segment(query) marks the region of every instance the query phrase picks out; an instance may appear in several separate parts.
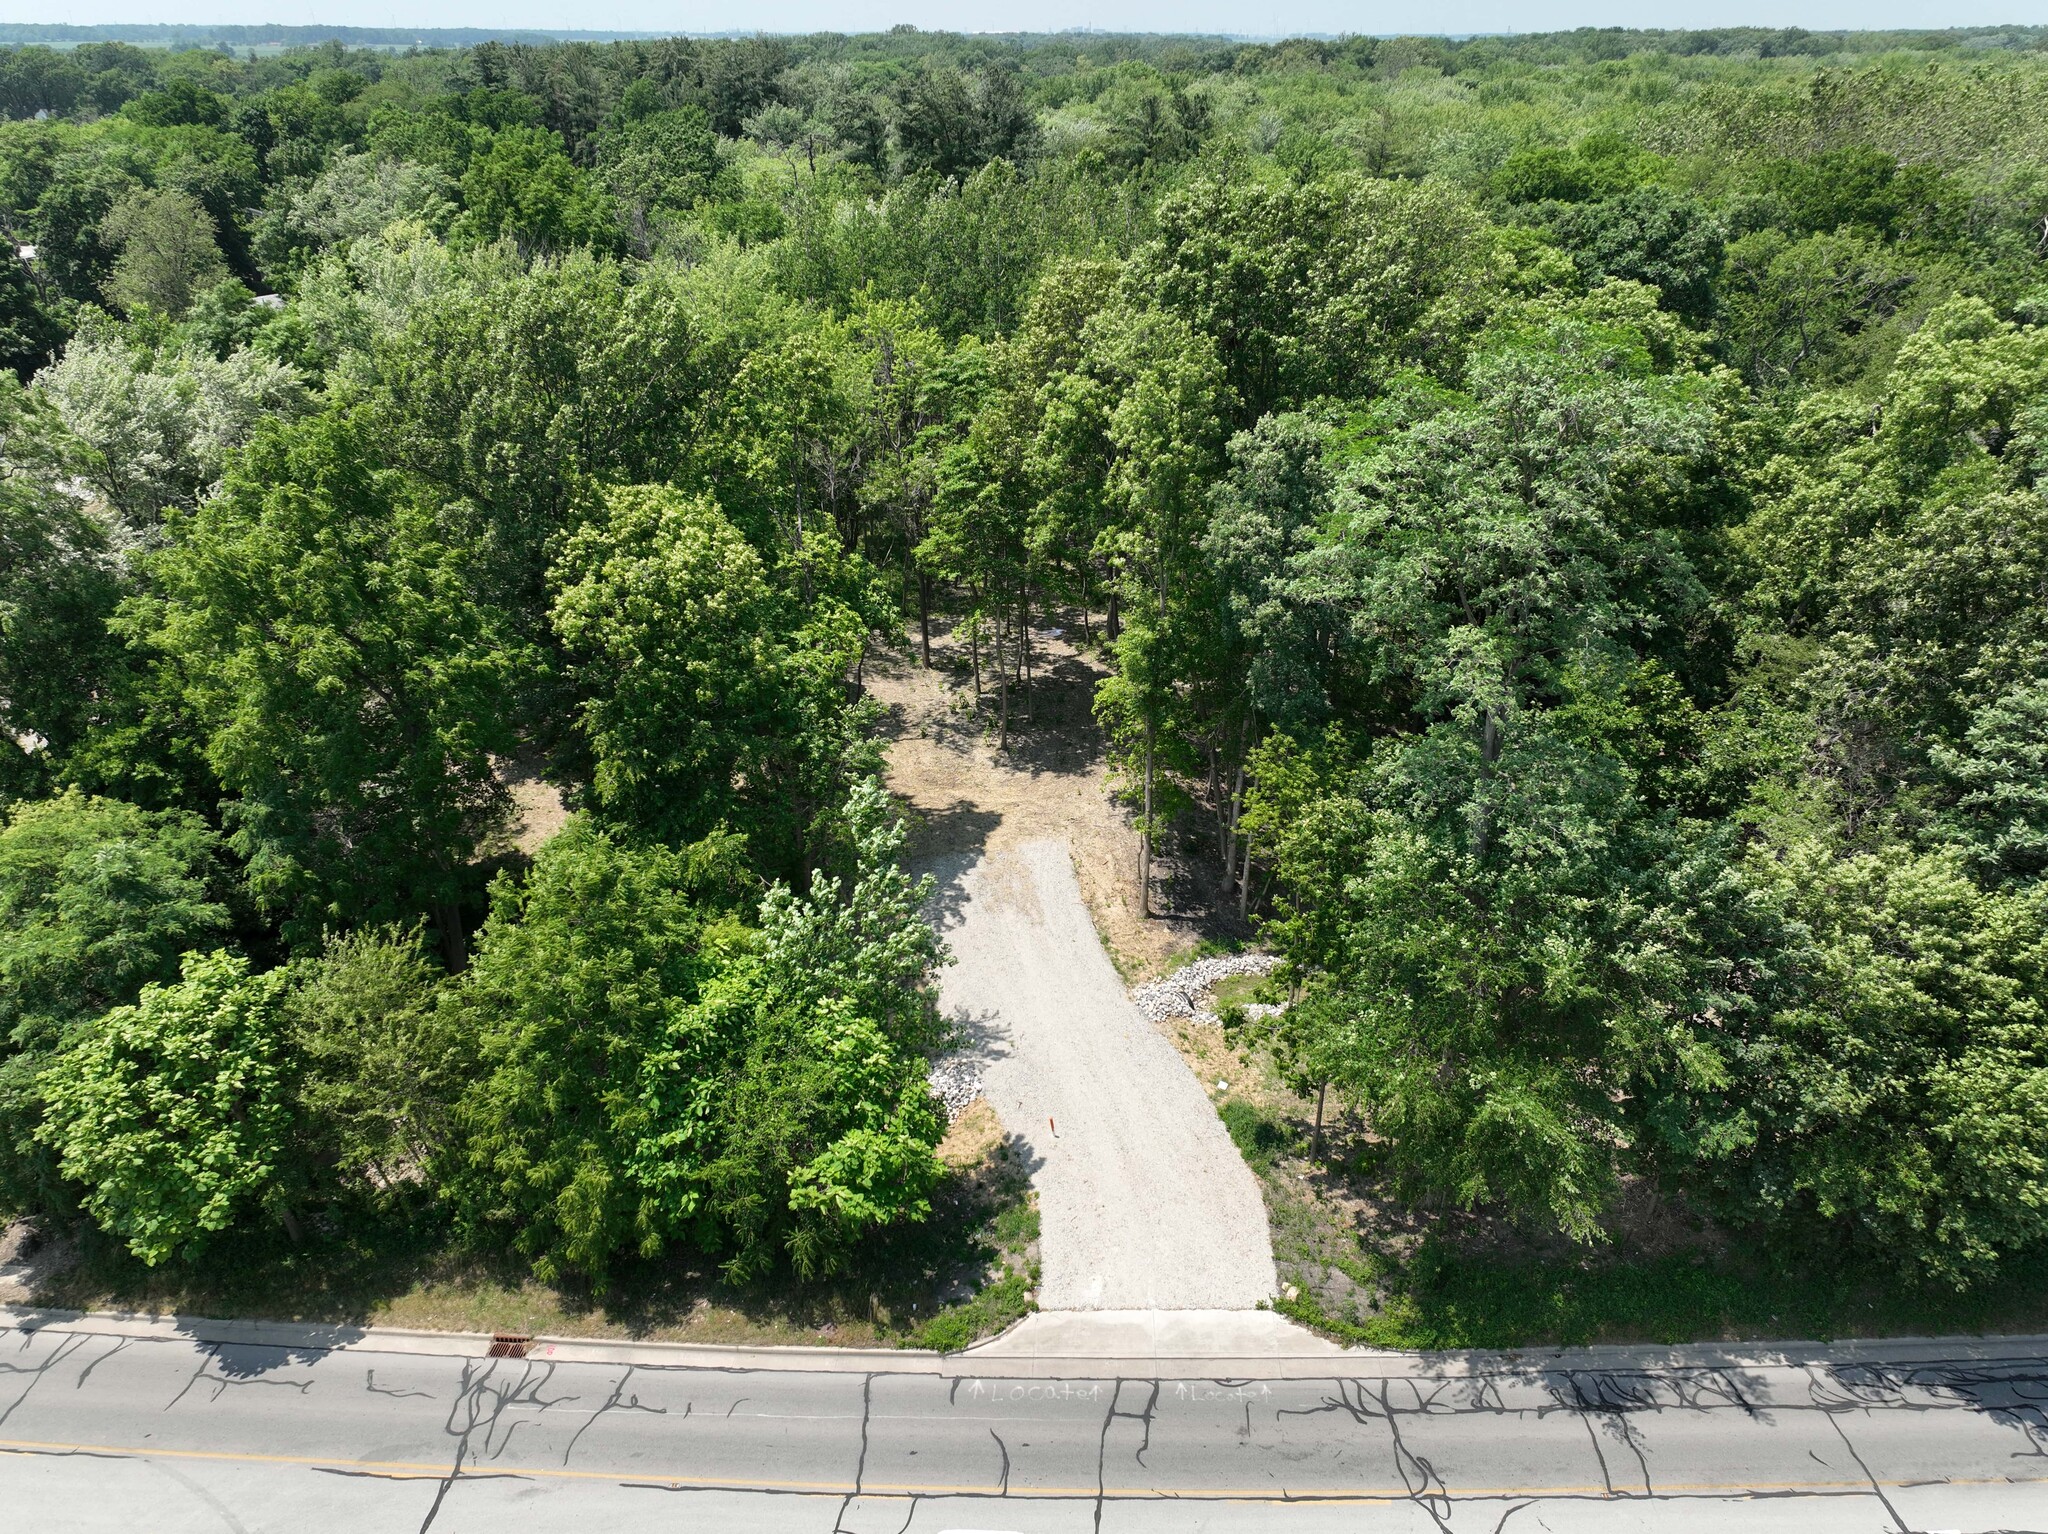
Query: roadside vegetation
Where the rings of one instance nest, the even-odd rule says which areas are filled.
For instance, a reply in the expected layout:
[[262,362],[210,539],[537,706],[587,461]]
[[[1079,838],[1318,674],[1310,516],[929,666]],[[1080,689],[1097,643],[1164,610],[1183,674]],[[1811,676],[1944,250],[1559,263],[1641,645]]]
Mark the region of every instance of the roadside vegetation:
[[1990,1281],[1963,1288],[1904,1275],[1882,1253],[1847,1259],[1715,1222],[1694,1205],[1630,1183],[1608,1211],[1601,1244],[1580,1244],[1485,1209],[1470,1212],[1405,1191],[1380,1142],[1352,1112],[1328,1114],[1318,1151],[1314,1101],[1289,1093],[1264,1052],[1238,1038],[1237,1047],[1210,1052],[1205,1064],[1226,1070],[1231,1090],[1218,1096],[1218,1113],[1262,1186],[1282,1291],[1273,1309],[1342,1343],[1394,1349],[1517,1348],[1634,1342],[1749,1341],[1972,1334],[2034,1334],[2048,1328],[2048,1265],[2037,1252],[2018,1254]]
[[925,664],[934,614],[965,651],[973,706],[1000,750],[1037,719],[1051,621],[1108,666],[1092,706],[1141,841],[1144,898],[1203,905],[1284,960],[1257,1045],[1281,1090],[1340,1125],[1316,1143],[1224,1104],[1265,1175],[1377,1209],[1324,1265],[1381,1306],[1362,1314],[1329,1278],[1296,1286],[1325,1321],[1413,1339],[1774,1327],[1802,1288],[1829,1328],[2005,1314],[2048,1250],[2048,456],[2048,32],[1901,34],[1746,31],[1239,44],[1176,38],[813,37],[236,57],[102,45],[0,52],[0,700],[0,1205],[81,1253],[68,1293],[331,1313],[462,1313],[483,1285],[554,1315],[716,1310],[959,1343],[1028,1304],[1028,1217],[1012,1192],[962,1204],[926,1062],[949,1038],[932,999],[941,953],[887,795],[865,668],[882,645]]
[[36,1296],[43,1305],[299,1321],[346,1328],[366,1325],[527,1335],[625,1338],[705,1344],[931,1348],[950,1351],[1001,1331],[1034,1309],[1039,1221],[1027,1174],[982,1104],[965,1116],[937,1147],[944,1170],[932,1193],[930,1218],[881,1232],[829,1278],[805,1280],[785,1271],[742,1282],[688,1251],[619,1264],[601,1289],[575,1275],[544,1282],[519,1253],[467,1238],[425,1197],[368,1196],[329,1204],[294,1238],[279,1227],[256,1224],[222,1233],[204,1261],[147,1265],[122,1248],[89,1238],[29,1254],[43,1275]]

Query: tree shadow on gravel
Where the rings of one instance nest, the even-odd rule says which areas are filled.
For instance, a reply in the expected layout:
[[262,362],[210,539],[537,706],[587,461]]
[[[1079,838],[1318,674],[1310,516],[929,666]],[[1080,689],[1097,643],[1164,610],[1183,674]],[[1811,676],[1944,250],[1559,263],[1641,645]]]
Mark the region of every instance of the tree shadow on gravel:
[[1003,817],[998,812],[981,808],[964,799],[956,799],[951,805],[939,810],[908,809],[904,812],[909,834],[905,862],[915,872],[933,872],[940,880],[942,894],[957,889],[967,870],[983,851]]

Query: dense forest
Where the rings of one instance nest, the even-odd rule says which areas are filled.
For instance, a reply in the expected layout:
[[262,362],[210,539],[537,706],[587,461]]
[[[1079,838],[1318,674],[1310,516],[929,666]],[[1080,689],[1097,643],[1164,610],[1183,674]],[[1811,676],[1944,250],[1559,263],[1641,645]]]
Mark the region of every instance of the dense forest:
[[[1095,707],[1143,841],[1253,923],[1296,999],[1269,1039],[1295,1081],[1363,1114],[1412,1195],[1599,1242],[1619,1187],[1648,1181],[1735,1229],[1963,1289],[2048,1235],[2048,35],[1725,32],[1238,43],[1175,38],[968,38],[890,35],[234,56],[99,44],[0,53],[0,352],[0,970],[0,1207],[99,1232],[147,1263],[202,1263],[225,1231],[305,1227],[369,1200],[408,1203],[556,1278],[691,1251],[735,1275],[830,1275],[873,1234],[927,1214],[944,1118],[925,1083],[939,950],[900,852],[860,670],[880,645],[926,657],[935,622],[969,636],[991,739],[1006,746],[1029,693],[1034,628],[1056,616],[1109,664]],[[527,769],[563,785],[575,814],[532,855],[506,844],[511,780]]]

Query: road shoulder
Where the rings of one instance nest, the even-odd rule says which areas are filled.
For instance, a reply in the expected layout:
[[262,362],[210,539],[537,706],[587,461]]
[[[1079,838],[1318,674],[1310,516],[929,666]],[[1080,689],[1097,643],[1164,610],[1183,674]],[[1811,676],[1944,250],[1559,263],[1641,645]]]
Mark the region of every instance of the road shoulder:
[[[997,1338],[952,1355],[919,1350],[750,1347],[538,1337],[524,1340],[524,1356],[556,1362],[755,1372],[936,1375],[951,1378],[1456,1378],[1555,1372],[1619,1373],[1981,1361],[2048,1356],[2048,1336],[1954,1337],[1732,1344],[1624,1345],[1519,1350],[1418,1353],[1339,1347],[1266,1312],[1106,1312],[1057,1314],[1040,1312]],[[264,1347],[305,1354],[371,1353],[474,1358],[504,1344],[489,1334],[42,1309],[0,1305],[0,1332],[115,1337],[137,1341],[184,1342],[200,1350],[223,1346]]]

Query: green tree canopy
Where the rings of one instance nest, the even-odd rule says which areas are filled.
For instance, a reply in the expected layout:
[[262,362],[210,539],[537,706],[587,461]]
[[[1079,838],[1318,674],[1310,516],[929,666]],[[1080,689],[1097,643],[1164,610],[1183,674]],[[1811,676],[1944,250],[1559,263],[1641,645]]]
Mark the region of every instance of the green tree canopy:
[[1566,207],[1550,223],[1557,241],[1570,252],[1588,284],[1609,280],[1637,281],[1656,289],[1669,309],[1691,320],[1703,320],[1712,313],[1714,282],[1723,261],[1725,232],[1707,209],[1660,186],[1650,184],[1605,200]]
[[198,294],[218,284],[229,275],[218,246],[213,221],[199,201],[183,191],[167,190],[135,192],[114,205],[103,220],[102,237],[120,253],[105,287],[108,297],[129,313],[155,311],[176,318],[182,317]]
[[1233,398],[1233,425],[1249,426],[1268,410],[1298,405],[1321,395],[1356,396],[1372,379],[1429,354],[1457,305],[1449,301],[1481,271],[1482,223],[1468,199],[1446,188],[1338,176],[1278,187],[1252,182],[1202,179],[1164,200],[1157,211],[1160,239],[1138,250],[1130,279],[1136,288],[1213,342]]
[[46,1117],[38,1135],[58,1152],[63,1176],[84,1188],[83,1206],[101,1228],[150,1266],[198,1253],[208,1239],[259,1208],[289,1220],[294,1178],[289,1073],[276,1011],[284,974],[251,975],[246,959],[219,951],[186,956],[177,983],[146,986],[136,1004],[115,1009],[57,1058],[40,1082]]
[[614,226],[607,197],[566,155],[559,135],[541,127],[509,126],[493,134],[487,147],[472,158],[462,177],[463,212],[450,232],[459,241],[482,243],[503,237],[515,241],[523,252],[561,252],[575,246],[605,245]]
[[810,897],[771,888],[754,929],[741,919],[747,879],[736,842],[723,837],[678,850],[632,846],[579,820],[546,845],[524,887],[501,881],[473,963],[450,999],[475,1041],[481,1075],[460,1109],[467,1140],[455,1186],[472,1222],[504,1225],[545,1274],[573,1270],[603,1281],[619,1261],[654,1257],[675,1241],[721,1256],[742,1277],[787,1262],[809,1275],[835,1269],[862,1230],[926,1215],[942,1122],[924,1081],[923,1054],[940,1032],[927,985],[940,953],[919,909],[931,890],[896,867],[903,836],[885,794],[871,782],[856,788],[843,813],[853,866],[846,880],[817,879]]
[[0,624],[0,800],[42,786],[90,728],[108,673],[118,665],[118,647],[104,626],[125,584],[108,526],[88,512],[61,482],[88,453],[63,427],[47,398],[0,375]]
[[585,697],[581,720],[595,760],[594,791],[606,814],[679,843],[697,840],[723,824],[748,835],[770,867],[782,868],[802,848],[813,818],[835,801],[848,741],[841,726],[843,684],[865,644],[866,624],[857,609],[816,591],[809,611],[773,580],[760,555],[707,497],[642,485],[609,491],[603,516],[572,536],[563,548],[554,621]]
[[735,180],[702,108],[689,106],[626,117],[598,139],[598,180],[613,199],[630,237],[639,250],[649,249],[659,221],[686,212],[701,201],[737,191]]
[[9,1050],[48,1050],[73,1026],[134,999],[143,983],[173,978],[179,953],[217,941],[228,931],[227,870],[219,837],[196,816],[176,811],[152,812],[71,790],[54,798],[16,805],[0,828],[0,1020]]
[[50,404],[81,448],[76,469],[80,477],[111,504],[132,529],[154,528],[167,508],[193,506],[220,481],[229,453],[244,444],[264,420],[291,420],[311,408],[302,378],[293,368],[248,349],[220,358],[208,346],[148,345],[105,324],[82,325],[61,359],[38,375],[33,393]]
[[715,899],[733,877],[731,844],[710,844],[690,852],[631,847],[576,819],[545,846],[523,886],[501,878],[472,963],[453,995],[482,1074],[459,1108],[465,1137],[454,1176],[460,1204],[474,1223],[502,1223],[544,1276],[571,1269],[601,1279],[618,1258],[657,1255],[668,1242],[707,1227],[700,1170],[717,1136],[710,1094],[725,1043],[696,1005],[724,950],[746,941],[744,929]]
[[943,1037],[930,985],[944,953],[922,910],[936,887],[930,876],[914,881],[899,867],[905,833],[887,795],[873,779],[855,784],[842,813],[853,866],[844,878],[816,877],[808,898],[777,885],[761,904],[758,946],[724,973],[709,1002],[741,1030],[720,1087],[720,1154],[705,1174],[730,1255],[726,1270],[745,1277],[786,1261],[807,1278],[839,1270],[863,1232],[927,1216],[940,1169],[933,1151],[946,1125],[926,1082],[925,1056]]
[[383,467],[368,421],[335,412],[258,435],[211,500],[170,524],[169,544],[151,560],[161,596],[131,603],[122,622],[138,639],[174,660],[206,736],[208,758],[230,796],[223,808],[233,845],[248,862],[251,891],[299,943],[312,944],[328,924],[387,921],[431,911],[450,957],[460,957],[467,860],[503,805],[491,755],[510,748],[506,698],[525,659],[492,610],[474,602],[467,559],[439,531],[436,507],[406,475]]
[[1808,839],[1757,848],[1744,869],[1747,884],[1788,919],[1775,960],[1797,971],[1799,989],[1742,1033],[1732,1051],[1725,1131],[1710,1142],[1723,1210],[1742,1221],[1779,1219],[1795,1230],[1828,1230],[1911,1274],[1961,1287],[1993,1270],[2002,1254],[2038,1247],[2048,1234],[2048,1020],[2044,1013],[2044,926],[2039,894],[1989,894],[1975,885],[1954,852],[1915,855],[1903,847],[1849,856]]
[[386,927],[332,935],[318,957],[295,962],[281,1008],[281,1024],[300,1063],[297,1106],[304,1131],[323,1152],[332,1154],[341,1173],[386,1189],[423,1174],[453,1146],[452,1109],[462,1086],[453,1069],[463,1059],[458,1040],[450,1036],[448,1010],[437,1005],[441,973],[422,953],[421,933]]
[[1590,1236],[1617,1175],[1615,1096],[1640,1074],[1712,1069],[1660,1027],[1697,981],[1673,933],[1677,847],[1648,811],[1638,738],[1660,629],[1702,609],[1705,595],[1671,523],[1685,512],[1688,472],[1710,451],[1710,418],[1693,379],[1656,377],[1622,336],[1569,323],[1542,337],[1513,336],[1471,362],[1469,398],[1439,400],[1348,467],[1324,545],[1293,556],[1284,590],[1297,608],[1347,630],[1361,667],[1407,724],[1367,753],[1337,739],[1302,758],[1281,739],[1258,767],[1251,823],[1274,846],[1284,888],[1274,935],[1319,996],[1303,1017],[1327,1031],[1334,1006],[1353,1029],[1350,1086],[1412,1176],[1469,1204],[1497,1202]]

